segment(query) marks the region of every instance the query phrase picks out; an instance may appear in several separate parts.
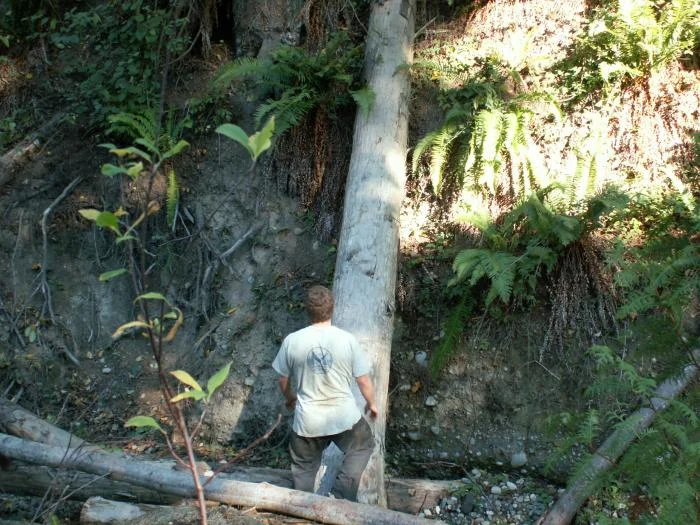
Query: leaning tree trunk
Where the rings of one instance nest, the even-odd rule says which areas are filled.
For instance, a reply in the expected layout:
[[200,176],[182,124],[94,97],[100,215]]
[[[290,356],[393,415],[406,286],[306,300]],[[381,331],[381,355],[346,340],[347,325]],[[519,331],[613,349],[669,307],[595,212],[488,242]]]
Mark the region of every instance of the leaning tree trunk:
[[405,65],[412,63],[415,8],[415,0],[386,0],[382,2],[373,2],[366,41],[365,72],[367,82],[376,97],[369,113],[358,110],[355,125],[352,154],[345,192],[344,214],[336,263],[334,290],[336,301],[333,323],[353,333],[368,353],[372,363],[377,405],[381,413],[374,423],[376,446],[363,478],[359,495],[360,501],[386,506],[383,457],[391,345],[392,340],[400,206],[404,193],[407,148],[408,108],[410,81]]
[[[578,509],[597,487],[597,483],[604,473],[611,468],[640,433],[651,425],[657,413],[661,412],[666,409],[673,400],[688,387],[697,375],[699,368],[697,364],[691,364],[684,368],[680,375],[667,379],[656,390],[650,402],[651,407],[642,407],[629,416],[621,426],[610,435],[591,457],[569,487],[547,512],[541,521],[539,525],[567,525],[572,521]],[[692,354],[696,363],[700,360],[700,349],[695,349]]]

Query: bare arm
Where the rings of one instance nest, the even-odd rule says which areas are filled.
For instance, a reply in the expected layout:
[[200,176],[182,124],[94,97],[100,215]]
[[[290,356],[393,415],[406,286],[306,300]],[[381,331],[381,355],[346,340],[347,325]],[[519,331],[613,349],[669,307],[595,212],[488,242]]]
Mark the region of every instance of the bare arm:
[[365,409],[370,412],[371,417],[374,418],[378,415],[378,410],[375,403],[373,383],[368,373],[356,378],[357,385],[367,404]]
[[285,404],[288,409],[293,409],[295,405],[297,397],[293,391],[291,385],[289,381],[289,377],[285,376],[279,376],[279,386],[281,391],[285,398]]

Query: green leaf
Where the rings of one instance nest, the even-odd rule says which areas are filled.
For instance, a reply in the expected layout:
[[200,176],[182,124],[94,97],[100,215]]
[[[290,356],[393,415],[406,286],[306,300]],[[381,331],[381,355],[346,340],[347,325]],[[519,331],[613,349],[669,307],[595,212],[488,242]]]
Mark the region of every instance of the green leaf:
[[207,389],[208,393],[207,398],[209,400],[216,390],[221,386],[228,376],[229,374],[232,363],[229,363],[224,367],[209,378],[207,385]]
[[126,427],[146,427],[158,429],[161,433],[165,432],[155,419],[149,416],[134,416],[127,421],[124,425]]
[[106,272],[100,274],[99,279],[100,281],[105,282],[125,273],[127,273],[127,269],[123,268],[118,269]]
[[191,399],[200,400],[206,397],[206,393],[200,390],[191,390],[179,394],[172,398],[169,402],[175,403],[184,399],[193,398]]
[[176,145],[165,153],[162,157],[163,160],[170,158],[180,153],[182,150],[190,145],[187,141],[180,140]]
[[256,133],[249,138],[250,150],[252,155],[253,161],[256,161],[259,156],[265,151],[271,147],[271,139],[275,126],[275,118],[274,114],[268,121],[262,130]]
[[88,220],[95,221],[96,221],[101,212],[99,210],[93,209],[81,209],[80,211],[79,209],[79,214]]
[[139,137],[134,140],[134,143],[141,145],[145,147],[149,150],[157,155],[159,151],[155,144],[151,141],[143,137]]
[[183,383],[189,386],[198,391],[202,391],[202,389],[198,382],[187,372],[183,370],[177,370],[170,373]]
[[135,299],[134,298],[134,303],[141,300],[161,300],[169,304],[170,304],[168,300],[161,294],[157,292],[150,292],[140,295]]
[[104,227],[108,228],[117,233],[119,233],[118,223],[118,219],[114,213],[107,211],[102,212],[96,217],[95,222],[97,226]]
[[366,119],[375,101],[376,95],[372,89],[366,86],[358,90],[350,92],[352,97],[360,108],[361,112]]
[[127,174],[128,172],[124,167],[111,164],[110,163],[102,165],[101,170],[101,174],[111,177],[120,174]]
[[125,233],[125,235],[117,237],[115,240],[116,244],[119,244],[128,240],[136,240],[136,237],[135,237],[131,235],[126,235]]
[[216,130],[216,132],[225,136],[237,142],[243,146],[252,156],[253,152],[249,145],[249,138],[243,129],[236,125],[232,124],[221,124]]
[[139,176],[144,169],[144,166],[142,162],[138,162],[131,165],[126,172],[127,175],[134,180]]
[[111,336],[114,339],[116,339],[123,335],[126,331],[132,328],[139,328],[150,329],[151,325],[142,321],[132,321],[119,326],[117,329]]
[[152,158],[149,154],[138,148],[134,147],[129,147],[127,148],[115,148],[110,150],[110,152],[120,157],[124,157],[132,155],[140,157],[147,161],[148,163],[152,163]]

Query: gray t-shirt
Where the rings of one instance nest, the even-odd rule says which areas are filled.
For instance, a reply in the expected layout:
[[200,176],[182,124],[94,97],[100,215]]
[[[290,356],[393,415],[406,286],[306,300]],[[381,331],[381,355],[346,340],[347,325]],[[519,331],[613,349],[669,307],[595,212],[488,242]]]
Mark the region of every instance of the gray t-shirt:
[[297,398],[293,429],[299,436],[312,437],[334,435],[350,429],[361,418],[361,413],[356,404],[351,388],[355,378],[369,373],[370,369],[367,357],[354,336],[348,332],[333,326],[318,326],[312,325],[286,336],[272,365],[273,369],[283,376],[290,377],[291,384],[297,392]]

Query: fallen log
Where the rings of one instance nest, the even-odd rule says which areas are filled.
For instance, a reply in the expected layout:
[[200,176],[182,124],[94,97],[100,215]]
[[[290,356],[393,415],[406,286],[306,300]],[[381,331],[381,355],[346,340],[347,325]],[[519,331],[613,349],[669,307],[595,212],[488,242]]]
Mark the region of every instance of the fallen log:
[[[84,500],[90,497],[108,494],[115,499],[148,503],[171,503],[181,498],[86,473],[56,469],[45,466],[17,465],[14,470],[0,472],[0,488],[12,488],[14,493],[40,496],[53,484],[70,484],[72,488],[83,487],[75,493],[74,499]],[[29,411],[6,399],[0,398],[0,431],[26,439],[66,449],[88,446],[83,440],[41,419]],[[389,509],[410,514],[417,514],[425,508],[434,507],[458,485],[460,481],[438,481],[415,479],[387,478],[385,482]],[[223,479],[272,484],[281,487],[292,488],[293,484],[290,470],[254,467],[236,467],[221,475]],[[143,462],[173,468],[174,461]]]
[[[205,499],[233,505],[240,505],[304,518],[330,524],[345,525],[371,523],[377,525],[420,524],[429,521],[414,516],[358,503],[334,499],[275,486],[265,483],[253,483],[229,480],[218,477],[207,484],[205,490]],[[28,441],[0,433],[0,453],[11,459],[36,464],[73,469],[99,475],[106,475],[110,478],[161,491],[190,498],[194,497],[195,493],[190,473],[147,464],[141,461],[105,453],[92,448],[76,448],[67,453],[65,449]]]
[[[171,525],[175,523],[198,523],[198,511],[195,507],[187,506],[137,505],[113,501],[102,498],[91,498],[82,506],[80,521],[81,525]],[[299,518],[291,518],[257,512],[253,509],[240,510],[224,505],[210,508],[208,514],[208,522],[212,525],[228,525],[234,523],[238,525],[283,525],[291,523],[295,525],[309,524],[313,523]]]
[[86,501],[81,510],[80,519],[81,524],[86,525],[95,525],[126,524],[150,514],[149,518],[153,519],[153,514],[157,513],[161,515],[169,514],[165,517],[167,523],[173,518],[166,510],[183,510],[189,514],[196,520],[197,511],[193,508],[187,509],[173,509],[165,506],[144,504],[135,505],[135,504],[114,501],[99,497],[92,497]]
[[[682,373],[675,377],[666,380],[656,389],[654,397],[650,401],[650,407],[643,407],[639,409],[630,416],[608,437],[587,462],[578,475],[563,494],[542,518],[539,525],[565,525],[571,522],[579,508],[595,489],[596,483],[605,472],[611,468],[641,431],[649,427],[658,413],[666,409],[672,400],[685,390],[698,373],[698,365],[692,364],[685,366]],[[700,348],[693,351],[694,362],[700,362]]]
[[[108,495],[114,500],[155,504],[172,504],[183,500],[180,496],[173,495],[124,482],[78,471],[53,468],[43,465],[31,465],[14,462],[10,470],[0,470],[0,491],[29,496],[43,496],[50,487],[65,488],[70,495],[69,499],[84,501],[92,497]],[[462,484],[459,480],[453,481],[389,478],[385,481],[389,509],[404,513],[417,514],[426,508],[432,508],[439,504],[441,499],[447,496]],[[266,468],[241,467],[221,475],[222,479],[272,484],[282,487],[293,488],[291,472],[287,470]],[[172,468],[174,462],[144,462]]]
[[66,449],[78,447],[84,445],[84,441],[76,436],[60,428],[45,421],[29,411],[3,397],[0,397],[0,431],[28,440],[52,445]]
[[8,470],[0,470],[0,492],[11,493],[17,495],[42,497],[49,489],[65,495],[67,499],[83,501],[92,497],[108,495],[112,498],[125,501],[140,502],[159,504],[172,504],[182,501],[182,497],[157,491],[116,480],[77,471],[72,471],[40,465],[30,465],[14,462]]
[[0,157],[0,188],[14,177],[15,173],[28,159],[32,155],[38,152],[48,140],[58,129],[65,119],[66,113],[59,113],[53,117],[37,130],[12,149]]

